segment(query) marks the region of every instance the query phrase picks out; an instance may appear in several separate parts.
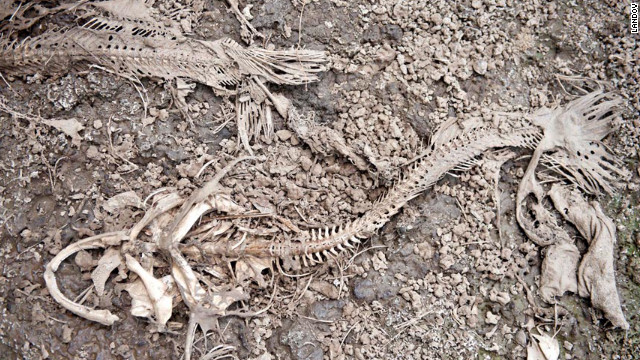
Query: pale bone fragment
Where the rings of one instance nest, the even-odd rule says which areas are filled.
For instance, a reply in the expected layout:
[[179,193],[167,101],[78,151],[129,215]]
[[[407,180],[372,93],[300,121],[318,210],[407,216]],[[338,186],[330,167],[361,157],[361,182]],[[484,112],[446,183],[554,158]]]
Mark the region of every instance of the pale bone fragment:
[[107,310],[96,310],[74,302],[64,296],[58,288],[55,272],[61,263],[70,256],[79,251],[92,249],[103,248],[110,246],[116,246],[128,239],[126,232],[122,231],[106,233],[91,237],[71,244],[61,251],[47,264],[44,275],[46,285],[51,295],[61,306],[75,314],[84,318],[109,326],[120,319]]
[[154,313],[156,321],[164,326],[171,316],[172,310],[173,297],[170,293],[170,286],[160,280],[155,278],[151,273],[143,268],[138,261],[128,254],[125,254],[126,264],[129,269],[138,275],[144,284],[150,300],[153,305]]
[[212,221],[208,223],[200,226],[187,233],[186,237],[189,238],[189,237],[198,236],[201,240],[210,239],[214,239],[223,234],[233,227],[235,225],[230,221]]
[[514,158],[516,154],[513,150],[503,149],[497,151],[493,151],[487,154],[478,164],[485,174],[488,179],[492,180],[494,189],[494,200],[496,208],[496,227],[498,230],[498,235],[502,249],[505,246],[502,234],[501,217],[501,200],[499,186],[501,168],[504,163]]
[[112,271],[119,267],[122,263],[121,255],[119,250],[115,248],[108,248],[98,262],[97,267],[93,270],[91,275],[95,288],[96,292],[98,296],[103,296],[105,288],[105,284],[109,277]]
[[174,217],[174,212],[166,212],[159,215],[150,223],[148,227],[148,231],[150,234],[150,242],[145,242],[145,246],[147,246],[147,252],[156,252],[160,243],[162,239],[165,235],[165,231],[170,224],[173,223]]
[[527,349],[527,360],[557,360],[560,354],[560,350],[558,342],[556,339],[541,331],[541,335],[531,334],[535,341],[531,341]]
[[289,109],[292,108],[291,101],[284,96],[280,94],[275,94],[269,91],[266,87],[262,82],[257,82],[269,97],[273,105],[281,116],[286,120],[288,119],[289,115]]
[[182,298],[191,311],[199,304],[200,304],[206,294],[206,292],[200,284],[195,272],[192,270],[187,261],[176,247],[171,247],[170,252],[172,263],[172,274]]
[[160,195],[160,199],[155,203],[151,209],[147,210],[143,218],[130,230],[129,239],[130,241],[134,241],[137,237],[140,232],[154,219],[160,215],[182,204],[184,201],[179,194],[175,193],[170,193],[165,195]]
[[541,350],[537,342],[531,340],[527,346],[527,360],[547,360]]
[[550,245],[547,249],[546,256],[542,263],[541,270],[540,287],[539,291],[543,300],[548,303],[554,303],[554,296],[562,296],[566,291],[577,293],[578,287],[576,274],[578,261],[581,256],[574,242],[560,241],[558,243]]
[[[154,304],[149,295],[144,284],[141,279],[138,279],[131,283],[124,285],[124,289],[128,292],[132,300],[130,313],[137,317],[153,318],[151,317],[155,315],[154,308]],[[171,289],[171,297],[178,295],[174,286],[173,288],[174,281],[171,275],[167,275],[160,279],[165,285]]]
[[245,6],[242,11],[243,16],[248,20],[252,20],[254,18],[252,14],[251,13],[251,9],[253,8],[253,4],[249,4]]
[[253,139],[257,139],[262,132],[268,142],[272,140],[274,135],[274,130],[273,117],[271,107],[273,105],[281,116],[286,120],[289,118],[289,109],[292,108],[291,103],[287,98],[279,94],[274,94],[264,85],[263,81],[256,77],[252,77],[238,84],[235,107],[238,132],[238,139],[251,155],[254,155],[249,143]]
[[145,286],[141,279],[139,279],[131,283],[125,285],[124,288],[129,294],[131,298],[131,307],[130,312],[133,316],[140,317],[150,318],[154,313],[153,305],[150,299]]
[[239,6],[238,0],[227,0],[231,10],[234,14],[240,23],[242,27],[241,34],[242,39],[248,44],[252,44],[254,36],[264,39],[264,35],[257,30],[248,20],[250,20],[244,13],[240,11]]
[[47,125],[55,128],[71,138],[73,146],[79,147],[82,139],[78,132],[84,129],[84,125],[83,125],[74,118],[68,118],[70,119],[54,120],[49,120],[43,119],[42,122]]
[[179,221],[174,228],[175,230],[170,233],[169,243],[165,244],[160,243],[160,246],[168,246],[181,242],[192,227],[200,218],[202,216],[211,211],[216,210],[222,212],[236,214],[243,212],[245,209],[234,203],[228,195],[220,193],[213,193],[204,201],[195,203],[191,208]]
[[555,207],[564,217],[568,221],[572,222],[589,244],[589,250],[585,255],[578,269],[578,292],[580,296],[586,297],[590,296],[593,305],[603,311],[606,317],[614,326],[627,330],[629,326],[622,311],[618,294],[616,288],[614,268],[614,257],[613,252],[616,239],[616,227],[612,220],[604,214],[599,204],[595,201],[587,202],[578,191],[556,184],[550,189],[549,194]]
[[288,105],[285,102],[285,109],[281,111],[282,104],[276,102],[280,102],[280,98],[273,95],[259,79],[252,77],[240,83],[237,89],[236,101],[235,105],[236,113],[236,120],[238,131],[238,140],[247,150],[252,155],[254,155],[249,142],[253,139],[258,139],[261,133],[263,133],[268,144],[273,138],[274,134],[274,129],[273,118],[271,108],[271,103],[276,104],[276,108],[286,120]]

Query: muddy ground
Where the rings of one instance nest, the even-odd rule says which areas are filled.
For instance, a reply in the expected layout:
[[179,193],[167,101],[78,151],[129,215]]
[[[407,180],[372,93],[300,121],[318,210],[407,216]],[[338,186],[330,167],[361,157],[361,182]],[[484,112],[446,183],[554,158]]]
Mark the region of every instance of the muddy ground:
[[[350,145],[369,155],[384,174],[363,174],[342,157],[315,155],[278,120],[275,141],[253,148],[270,159],[264,164],[245,164],[224,181],[238,203],[249,208],[257,200],[298,224],[316,225],[353,218],[366,210],[440,123],[453,116],[462,118],[487,111],[526,111],[566,99],[556,75],[577,75],[605,81],[627,100],[619,129],[606,142],[634,175],[620,184],[620,193],[598,199],[619,227],[616,259],[617,285],[630,331],[615,330],[587,300],[571,293],[560,298],[556,307],[542,302],[536,291],[543,251],[525,238],[514,218],[515,191],[527,162],[526,153],[502,166],[499,185],[500,214],[496,217],[496,200],[480,164],[467,173],[447,175],[431,190],[416,199],[362,247],[360,256],[317,267],[312,276],[275,278],[279,289],[267,314],[251,319],[221,318],[221,337],[211,333],[208,342],[232,344],[237,358],[284,359],[525,359],[531,321],[558,335],[562,359],[640,359],[640,116],[640,36],[629,34],[629,5],[619,1],[528,2],[504,1],[306,1],[251,1],[252,24],[277,48],[299,46],[331,53],[331,67],[317,83],[301,87],[271,87],[291,100],[300,110],[316,112],[316,120],[344,133]],[[108,212],[107,199],[131,189],[142,198],[167,185],[188,192],[203,182],[194,175],[204,162],[217,159],[216,169],[240,152],[233,120],[217,132],[224,100],[200,84],[187,99],[194,124],[189,124],[171,103],[171,95],[162,83],[144,79],[150,112],[146,119],[138,92],[129,82],[96,69],[50,77],[37,74],[0,81],[0,93],[14,110],[48,119],[77,119],[84,127],[74,139],[36,119],[24,120],[0,112],[0,305],[0,359],[180,359],[188,320],[184,303],[175,308],[169,332],[157,333],[148,321],[129,315],[129,294],[111,286],[106,297],[89,296],[88,302],[116,313],[123,320],[108,328],[67,313],[49,297],[43,278],[44,266],[62,247],[85,236],[128,226],[143,213],[130,207]],[[241,42],[239,24],[220,1],[208,1],[194,36],[211,40],[226,36]],[[92,283],[74,261],[67,261],[58,272],[60,285],[71,299],[75,298]],[[254,288],[247,306],[256,309],[268,302],[272,290]],[[533,312],[527,294],[546,312]]]

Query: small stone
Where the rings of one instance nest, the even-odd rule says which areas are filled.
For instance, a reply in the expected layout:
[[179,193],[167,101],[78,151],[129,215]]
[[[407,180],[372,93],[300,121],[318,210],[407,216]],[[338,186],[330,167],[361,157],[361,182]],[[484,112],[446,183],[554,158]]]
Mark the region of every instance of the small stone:
[[312,160],[305,156],[301,156],[299,160],[301,165],[302,169],[307,172],[310,170],[313,164]]
[[166,109],[161,109],[158,113],[158,119],[162,121],[167,120],[169,116],[168,110]]
[[420,256],[425,260],[431,259],[434,255],[434,250],[432,245],[428,242],[423,242],[414,246],[413,253]]
[[292,34],[292,27],[287,24],[285,24],[284,27],[284,34],[285,38],[290,38]]
[[286,141],[290,139],[292,137],[292,133],[288,130],[280,130],[276,132],[276,136],[282,141]]
[[86,154],[89,159],[97,159],[99,156],[99,152],[97,148],[97,147],[92,145],[92,146],[89,147],[86,153]]
[[358,118],[362,117],[366,115],[367,111],[365,107],[361,107],[351,113],[352,118]]
[[315,176],[319,176],[322,175],[323,172],[322,167],[320,164],[315,164],[312,169],[311,172],[311,174]]
[[386,262],[386,258],[383,252],[380,252],[376,253],[372,258],[372,265],[374,269],[374,270],[378,271],[379,270],[384,270],[388,268]]
[[430,21],[431,20],[435,25],[441,25],[443,20],[442,21],[442,16],[438,13],[437,12],[433,14],[432,13]]
[[485,75],[487,71],[488,65],[487,61],[482,59],[481,59],[474,62],[473,67],[474,71],[478,74],[481,75]]
[[337,299],[339,295],[339,291],[337,287],[326,281],[316,280],[311,283],[309,287],[313,290],[325,296],[330,299]]
[[515,337],[516,342],[520,345],[524,347],[527,343],[527,337],[524,331],[523,330],[519,330],[516,334]]
[[72,329],[66,325],[63,326],[62,342],[65,343],[70,343],[72,339]]
[[570,351],[568,352],[572,351],[574,345],[570,342],[568,341],[564,341],[563,344],[563,348],[564,346],[565,350]]
[[143,127],[150,125],[154,123],[156,119],[156,118],[151,116],[142,119],[142,123]]
[[93,265],[93,259],[90,253],[86,251],[82,250],[78,252],[77,251],[75,258],[75,263],[83,270],[90,269]]
[[441,258],[439,264],[445,271],[455,264],[455,261],[453,255],[446,255]]
[[504,306],[504,305],[508,304],[511,300],[510,295],[506,292],[499,292],[493,293],[493,291],[490,295],[490,300],[499,303]]
[[303,189],[299,187],[292,182],[288,182],[285,186],[287,190],[287,197],[292,200],[297,200],[301,199],[304,195],[304,193]]
[[103,125],[101,120],[95,120],[93,123],[93,127],[96,129],[98,129],[102,128]]
[[487,311],[486,316],[486,323],[489,324],[493,324],[493,325],[497,324],[501,317],[498,315],[494,314],[490,311]]

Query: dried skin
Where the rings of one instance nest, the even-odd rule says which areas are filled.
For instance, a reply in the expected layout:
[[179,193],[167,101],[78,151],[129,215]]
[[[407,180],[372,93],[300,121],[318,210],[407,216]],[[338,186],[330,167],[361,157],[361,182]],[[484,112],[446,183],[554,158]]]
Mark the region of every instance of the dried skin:
[[553,303],[556,296],[562,296],[566,291],[577,293],[578,289],[577,276],[577,266],[580,258],[580,254],[576,245],[571,242],[565,240],[549,246],[541,267],[540,290],[540,294],[543,300],[549,303]]
[[578,291],[581,296],[586,297],[590,296],[593,305],[603,311],[606,317],[615,326],[627,330],[629,326],[622,311],[615,283],[614,263],[614,247],[616,239],[616,227],[612,220],[606,216],[597,202],[587,202],[576,190],[572,191],[562,186],[556,185],[550,190],[549,194],[556,208],[566,219],[574,224],[582,236],[586,239],[590,246],[581,263],[578,272]]

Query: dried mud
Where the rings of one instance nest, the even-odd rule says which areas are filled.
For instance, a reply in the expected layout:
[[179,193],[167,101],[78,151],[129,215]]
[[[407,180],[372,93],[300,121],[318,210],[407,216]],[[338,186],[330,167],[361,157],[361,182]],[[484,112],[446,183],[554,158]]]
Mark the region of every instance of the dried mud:
[[[522,111],[564,100],[556,74],[587,76],[609,83],[629,102],[618,131],[606,141],[634,175],[617,196],[600,199],[605,212],[614,219],[619,234],[614,253],[618,290],[630,332],[615,331],[587,299],[568,293],[554,307],[543,302],[537,292],[543,252],[525,237],[515,221],[515,193],[527,162],[525,151],[502,166],[496,193],[492,168],[481,162],[467,172],[448,175],[431,190],[416,199],[362,247],[360,256],[314,267],[312,277],[277,277],[278,291],[269,312],[252,319],[225,318],[220,321],[222,340],[212,333],[208,341],[234,345],[238,358],[283,359],[468,359],[526,358],[529,323],[544,323],[551,333],[556,316],[562,359],[640,358],[640,99],[640,38],[628,30],[628,6],[611,0],[562,3],[531,1],[524,4],[506,0],[379,2],[277,0],[251,3],[252,24],[280,49],[298,45],[331,53],[331,69],[316,83],[298,87],[272,86],[303,112],[315,111],[315,120],[342,133],[350,146],[376,168],[375,174],[363,172],[341,156],[320,156],[311,151],[277,117],[275,138],[271,143],[257,142],[252,150],[267,157],[265,161],[243,163],[222,181],[240,206],[275,212],[300,227],[336,224],[362,214],[400,173],[402,165],[413,159],[435,126],[452,117],[483,116],[492,111]],[[172,332],[156,333],[152,324],[129,314],[131,298],[112,284],[104,297],[90,296],[86,302],[115,312],[122,320],[109,328],[66,312],[50,298],[43,281],[44,267],[58,250],[81,237],[130,226],[143,212],[132,207],[109,208],[108,198],[131,189],[142,198],[165,186],[191,192],[241,151],[233,121],[218,129],[225,119],[220,109],[226,103],[201,84],[186,98],[193,124],[189,124],[171,103],[171,93],[160,83],[144,79],[150,111],[146,119],[137,89],[124,80],[95,69],[46,78],[37,74],[0,82],[0,91],[12,109],[49,119],[76,119],[83,127],[76,140],[36,119],[18,119],[0,111],[0,251],[2,266],[0,277],[0,357],[8,359],[180,359],[188,319],[185,304],[178,305],[168,325]],[[240,26],[221,1],[206,2],[205,15],[194,35],[211,41],[227,35],[240,43]],[[92,283],[77,258],[63,264],[57,274],[64,293],[73,300]],[[255,288],[247,305],[256,310],[270,301],[271,290]],[[228,266],[218,259],[199,265],[221,270]],[[213,163],[200,179],[195,175],[211,159]],[[577,242],[581,254],[586,253],[586,242]]]

